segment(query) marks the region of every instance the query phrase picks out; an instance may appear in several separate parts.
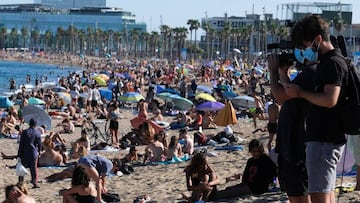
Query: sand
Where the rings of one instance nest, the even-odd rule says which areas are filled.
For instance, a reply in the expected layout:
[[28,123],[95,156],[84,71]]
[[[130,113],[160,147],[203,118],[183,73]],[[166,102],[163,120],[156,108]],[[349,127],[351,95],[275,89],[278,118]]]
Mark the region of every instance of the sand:
[[[183,172],[184,167],[190,163],[188,162],[174,164],[153,166],[143,166],[135,167],[135,172],[129,175],[117,176],[113,176],[107,179],[108,188],[110,192],[119,194],[122,202],[132,202],[137,196],[148,194],[154,202],[182,202],[181,193],[186,192],[185,174]],[[231,127],[236,132],[241,132],[244,134],[239,136],[246,141],[239,143],[244,146],[244,151],[215,151],[212,147],[208,147],[208,152],[215,152],[217,156],[208,158],[209,163],[215,170],[221,181],[218,189],[222,189],[240,182],[237,182],[225,183],[225,178],[232,175],[243,171],[245,166],[246,160],[250,157],[246,145],[251,139],[256,138],[261,140],[266,143],[268,136],[267,132],[261,133],[253,134],[253,122],[249,119],[243,119]],[[63,170],[60,168],[39,168],[40,189],[30,189],[28,193],[41,203],[62,202],[62,197],[58,195],[58,191],[64,188],[70,187],[71,182],[67,180],[50,183],[44,181],[44,177]],[[216,201],[217,202],[254,202],[258,203],[267,202],[289,202],[285,193],[278,192],[255,196],[248,196],[236,198],[230,200]],[[6,185],[17,183],[17,177],[15,174],[15,169],[9,169],[5,165],[15,165],[16,160],[1,160],[0,165],[1,174],[0,181],[0,188],[5,188]],[[16,154],[18,147],[17,140],[9,139],[0,139],[0,151],[9,154]],[[120,135],[130,131],[130,124],[129,120],[134,117],[133,112],[129,109],[121,109],[123,119],[120,122]],[[360,192],[351,192],[338,195],[339,199],[337,202],[356,202],[360,197]],[[69,147],[69,143],[80,137],[80,128],[77,127],[75,133],[63,135]],[[118,152],[100,153],[108,158],[119,157],[123,157],[127,152],[125,149]],[[355,177],[344,177],[344,183],[355,183]],[[210,130],[203,130],[207,134],[220,132],[223,127]],[[259,121],[257,126],[262,127],[266,126],[267,121]],[[178,131],[173,130],[168,131],[170,137],[178,134]],[[0,199],[5,199],[4,189],[0,189]],[[29,174],[25,178],[29,188],[31,187]],[[62,120],[53,119],[52,126],[57,126],[55,125]],[[139,153],[144,153],[144,146],[139,147]],[[174,117],[165,117],[166,121],[170,122]],[[54,127],[52,131],[58,131],[59,127]],[[101,131],[105,128],[100,127]],[[340,182],[340,177],[337,181]]]

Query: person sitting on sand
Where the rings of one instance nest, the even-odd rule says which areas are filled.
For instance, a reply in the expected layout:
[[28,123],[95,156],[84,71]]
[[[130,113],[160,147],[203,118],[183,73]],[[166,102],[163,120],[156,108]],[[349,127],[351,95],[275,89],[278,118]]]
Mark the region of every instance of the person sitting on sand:
[[183,153],[185,154],[192,155],[194,151],[194,140],[191,135],[188,134],[186,129],[181,129],[179,132],[179,140],[183,140],[184,142],[182,149]]
[[241,183],[234,186],[228,187],[223,191],[219,191],[219,198],[227,198],[249,194],[262,194],[268,191],[270,185],[273,181],[276,176],[276,165],[271,159],[265,152],[263,145],[258,139],[252,139],[249,144],[249,151],[252,156],[247,162],[243,174],[240,173],[226,178],[226,182],[235,181],[233,180],[242,179]]
[[39,157],[38,164],[40,166],[57,166],[61,165],[62,162],[66,163],[66,158],[65,154],[63,158],[63,155],[57,151],[55,151],[55,145],[52,141],[51,137],[50,136],[46,136],[44,140],[42,145],[43,149]]
[[111,161],[108,159],[102,156],[98,155],[87,155],[82,157],[81,157],[78,162],[79,166],[83,167],[86,174],[88,174],[90,178],[94,180],[96,184],[97,191],[97,195],[96,199],[101,202],[101,195],[108,192],[107,191],[105,180],[106,176],[107,176],[111,173],[113,169],[113,165]]
[[18,185],[8,185],[5,189],[6,200],[3,202],[8,203],[35,203],[35,199],[22,191]]
[[188,195],[183,194],[183,198],[190,202],[205,201],[211,201],[215,199],[216,195],[216,185],[220,184],[220,180],[211,166],[207,163],[206,153],[200,152],[193,156],[189,165],[184,169],[186,180],[187,190],[192,192],[191,196],[186,196]]
[[59,191],[59,196],[60,194],[63,198],[63,203],[95,203],[96,201],[97,191],[94,184],[90,181],[90,178],[83,167],[77,166],[74,170],[72,177],[71,186],[71,188],[62,190]]
[[173,159],[174,157],[179,158],[183,156],[182,149],[182,148],[179,142],[178,144],[178,137],[176,136],[172,136],[170,140],[170,142],[166,152],[166,159],[169,160]]
[[0,125],[0,136],[5,137],[6,137],[10,136],[11,128],[11,126],[6,122],[6,118],[1,118]]
[[203,129],[216,128],[217,128],[217,126],[215,122],[211,113],[212,112],[207,112],[209,111],[205,112],[205,114],[203,118],[203,121],[202,125]]
[[154,116],[150,118],[152,120],[156,122],[156,121],[160,121],[160,122],[164,121],[164,119],[160,109],[156,109],[154,112]]
[[159,134],[155,134],[154,139],[145,149],[145,154],[144,163],[148,160],[152,162],[155,162],[164,161],[165,148],[164,147],[163,143],[159,141]]
[[61,130],[57,133],[61,133],[63,134],[65,133],[69,134],[74,132],[75,128],[74,124],[71,122],[69,118],[65,118],[61,123],[57,124],[57,126],[62,126],[63,128],[63,130]]
[[76,159],[80,157],[79,151],[80,147],[84,147],[85,148],[89,151],[91,150],[90,147],[90,140],[86,129],[83,129],[81,132],[81,137],[74,142],[72,144],[72,149],[71,158]]

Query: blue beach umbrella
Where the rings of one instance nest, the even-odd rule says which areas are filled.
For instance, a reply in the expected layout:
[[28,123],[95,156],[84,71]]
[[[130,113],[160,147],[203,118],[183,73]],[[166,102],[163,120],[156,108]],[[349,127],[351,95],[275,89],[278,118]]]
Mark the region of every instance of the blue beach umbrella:
[[237,94],[231,91],[226,91],[222,92],[222,94],[225,98],[229,99],[239,96]]
[[107,101],[111,101],[112,99],[112,91],[108,89],[99,89],[99,90],[101,97],[105,98]]
[[179,98],[183,98],[181,97],[180,96],[176,94],[172,94],[168,92],[163,92],[156,95],[156,96],[162,99],[167,102],[169,102],[173,100],[174,99]]
[[9,98],[4,96],[0,96],[0,108],[7,108],[11,106],[13,106],[13,104],[9,99]]
[[199,85],[197,87],[197,91],[199,91],[211,94],[213,92],[211,88],[207,86]]
[[120,101],[125,102],[138,102],[142,99],[144,99],[144,97],[140,94],[136,92],[130,92],[126,93],[120,96],[119,99]]

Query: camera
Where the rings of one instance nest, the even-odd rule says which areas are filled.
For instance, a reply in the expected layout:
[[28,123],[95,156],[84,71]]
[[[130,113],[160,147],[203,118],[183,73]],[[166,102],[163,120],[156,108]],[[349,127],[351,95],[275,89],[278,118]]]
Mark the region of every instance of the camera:
[[296,59],[293,53],[294,45],[292,41],[282,40],[278,43],[270,44],[267,45],[267,49],[270,50],[275,49],[279,49],[280,51],[277,55],[279,59],[279,66],[286,66],[293,65],[296,60]]

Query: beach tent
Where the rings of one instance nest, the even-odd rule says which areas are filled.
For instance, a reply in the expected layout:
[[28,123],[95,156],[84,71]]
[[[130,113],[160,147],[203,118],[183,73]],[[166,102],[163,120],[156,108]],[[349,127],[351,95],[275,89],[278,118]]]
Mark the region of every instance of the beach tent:
[[13,106],[13,104],[9,99],[8,97],[4,96],[0,96],[0,108],[9,108],[7,107]]
[[29,122],[32,118],[36,120],[38,126],[45,125],[47,130],[51,130],[51,118],[46,111],[34,105],[27,105],[20,110],[22,110],[22,114],[25,121],[25,122]]
[[233,124],[236,124],[237,122],[236,116],[236,112],[233,106],[232,105],[231,101],[228,101],[225,106],[216,116],[214,120],[215,123],[219,126],[225,126]]

